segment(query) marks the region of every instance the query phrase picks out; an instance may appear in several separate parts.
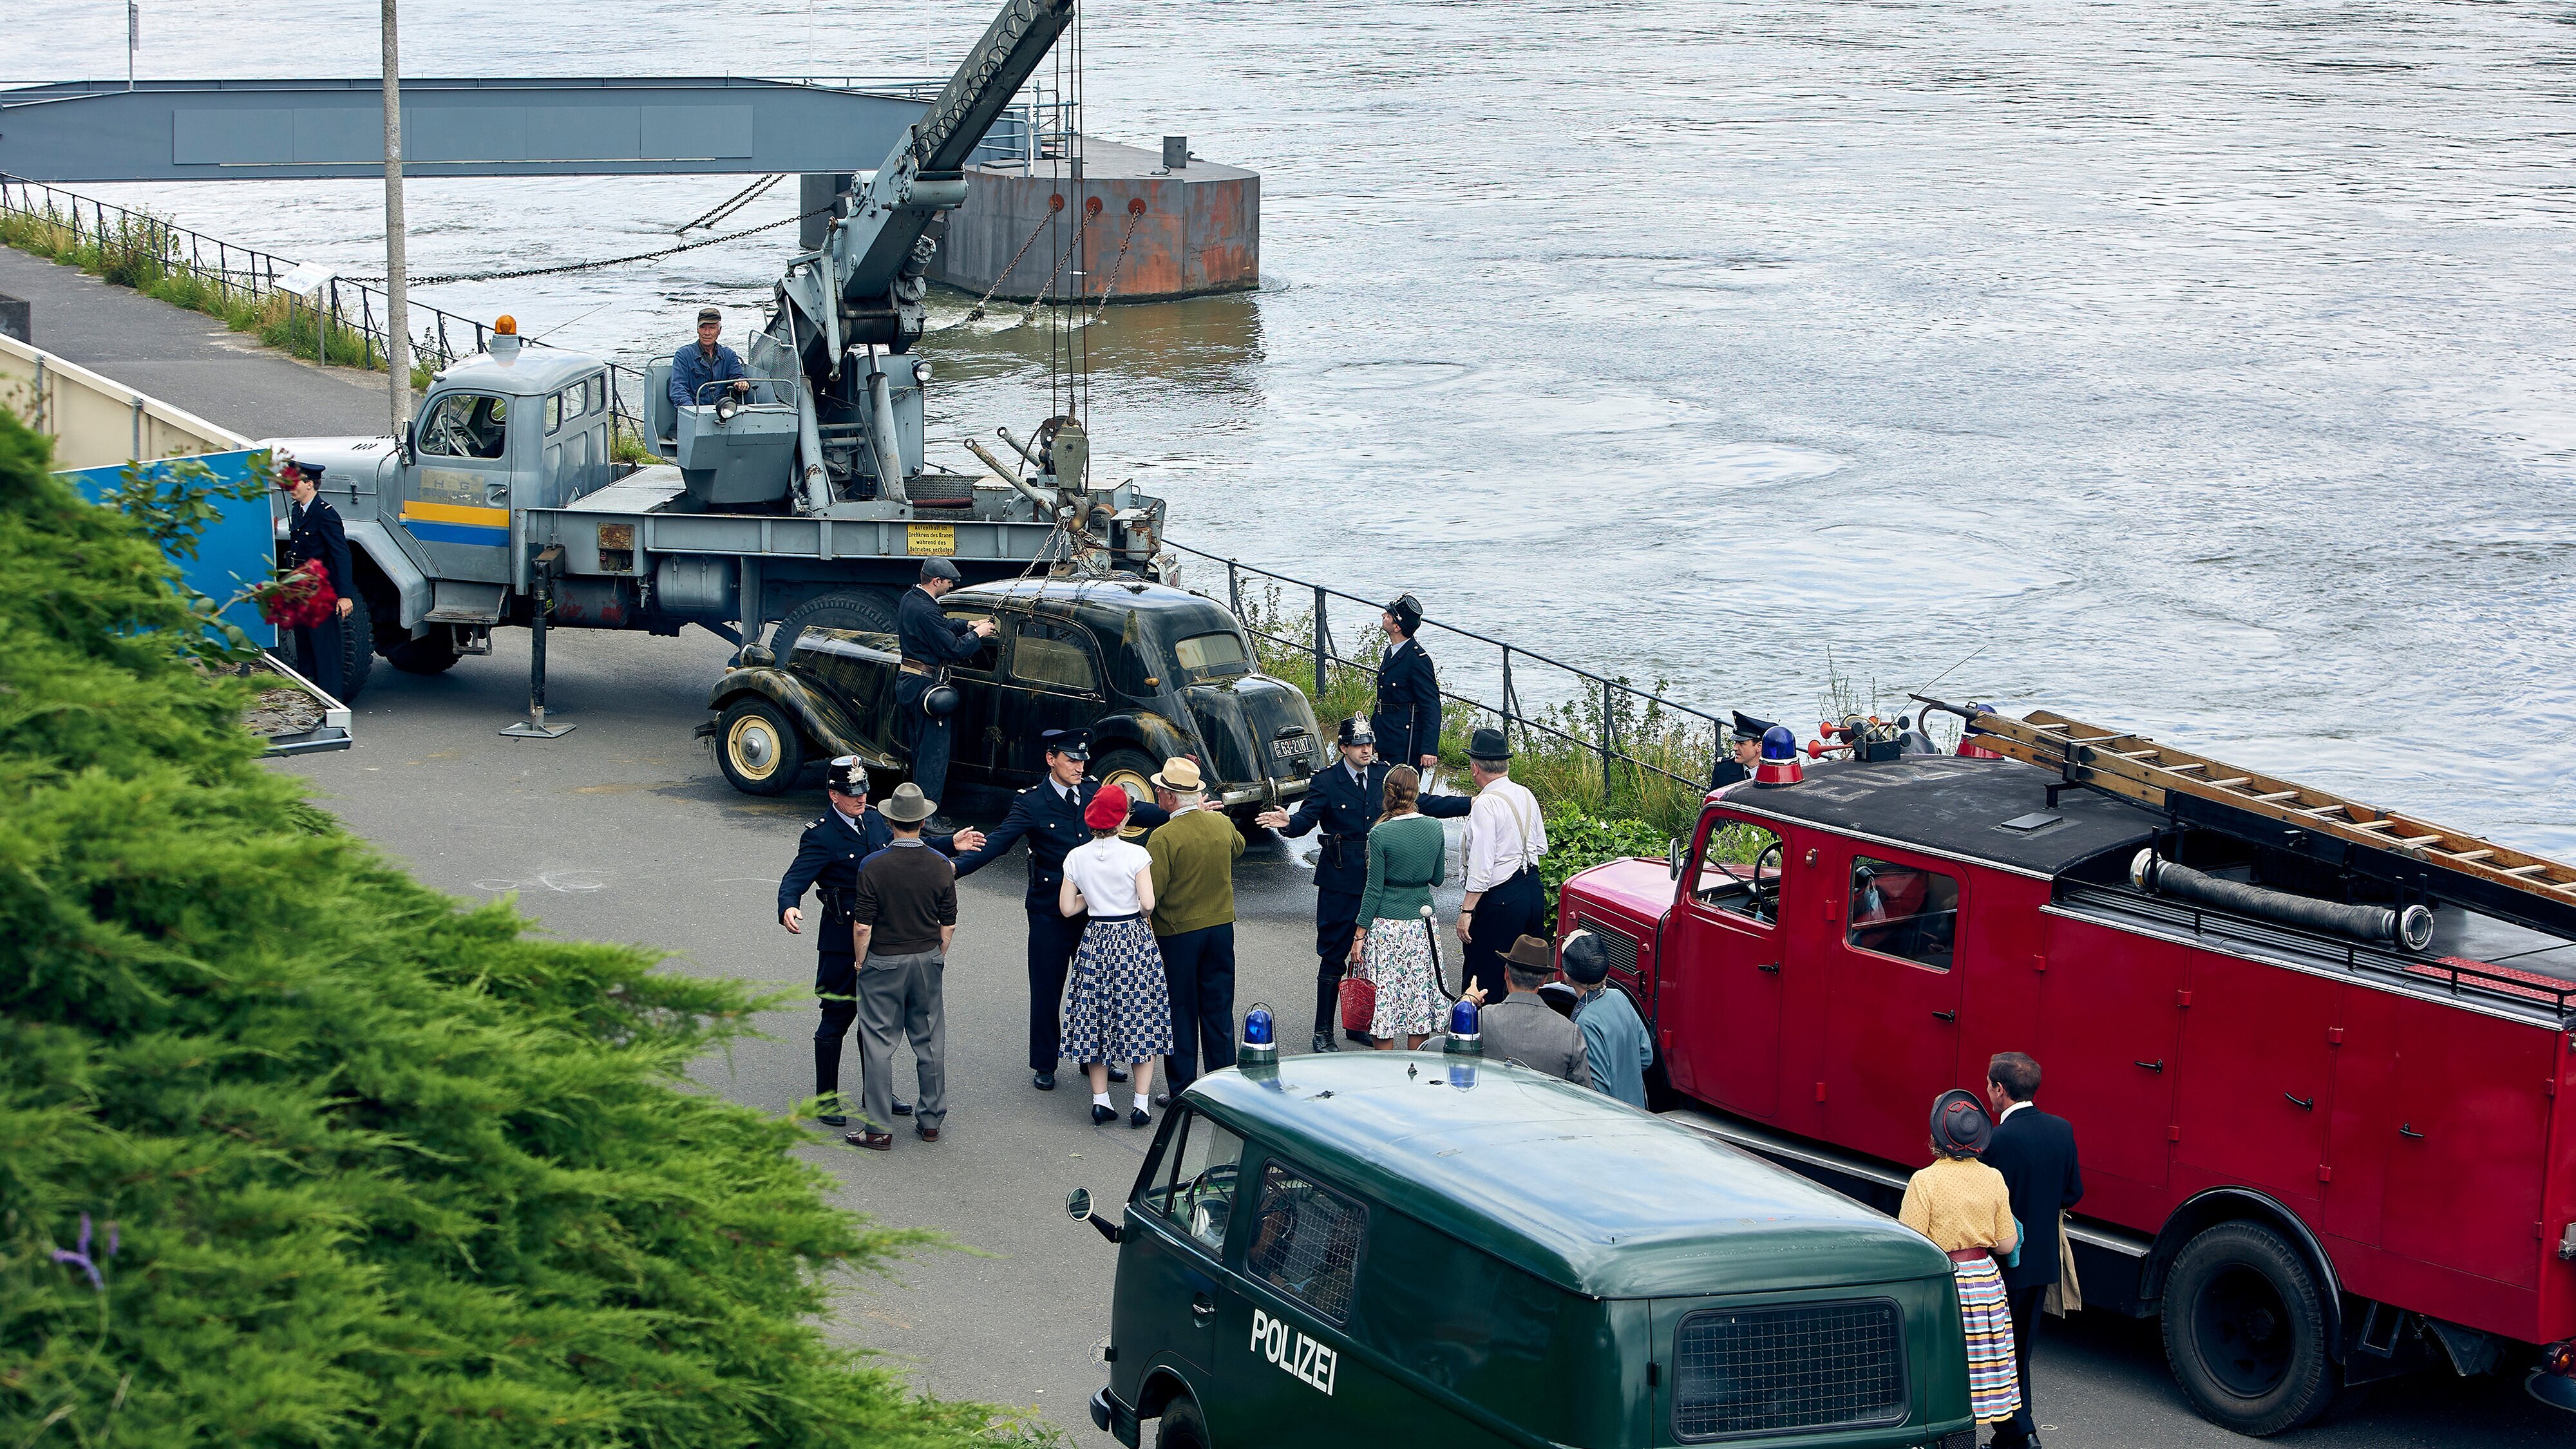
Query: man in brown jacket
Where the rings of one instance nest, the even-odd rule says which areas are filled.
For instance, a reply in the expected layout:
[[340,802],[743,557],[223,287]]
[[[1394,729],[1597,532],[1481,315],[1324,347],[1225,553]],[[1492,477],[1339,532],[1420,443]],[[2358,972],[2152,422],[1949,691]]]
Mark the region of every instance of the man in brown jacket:
[[892,1148],[892,1060],[899,1032],[908,1037],[917,1061],[918,1096],[914,1108],[915,1134],[926,1142],[937,1142],[945,1117],[943,963],[957,924],[957,897],[954,867],[922,839],[923,826],[936,807],[915,784],[906,781],[877,809],[894,836],[890,845],[861,861],[852,912],[863,1082],[862,1127],[845,1138],[853,1145],[883,1151]]

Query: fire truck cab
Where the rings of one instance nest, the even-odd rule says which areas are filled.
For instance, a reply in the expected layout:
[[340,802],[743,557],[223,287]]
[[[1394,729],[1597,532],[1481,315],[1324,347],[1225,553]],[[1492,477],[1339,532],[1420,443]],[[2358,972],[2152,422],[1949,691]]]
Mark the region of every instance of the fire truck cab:
[[[2576,1333],[2576,1120],[2553,1110],[2571,1063],[2576,940],[2383,884],[2322,858],[2292,829],[2209,829],[2011,759],[1907,755],[1809,765],[1794,784],[1736,783],[1713,793],[1670,861],[1614,861],[1574,877],[1561,892],[1559,928],[1597,931],[1659,1048],[1651,1086],[1706,1129],[1891,1210],[1908,1172],[1926,1160],[1925,1110],[1941,1089],[1981,1089],[1992,1053],[2025,1050],[2043,1063],[2042,1106],[2073,1123],[2086,1191],[2070,1227],[2085,1305],[2161,1315],[2172,1370],[2204,1416],[2243,1433],[2274,1434],[2314,1417],[2342,1386],[2432,1365],[2473,1373]],[[2221,906],[2157,889],[2157,869],[2237,891]],[[2318,925],[2379,921],[2382,940]]]

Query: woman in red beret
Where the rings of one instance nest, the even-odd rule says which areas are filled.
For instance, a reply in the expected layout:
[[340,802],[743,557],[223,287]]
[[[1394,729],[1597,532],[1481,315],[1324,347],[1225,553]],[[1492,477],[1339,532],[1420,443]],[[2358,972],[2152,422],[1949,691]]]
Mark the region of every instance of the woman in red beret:
[[1131,1064],[1134,1099],[1128,1120],[1131,1128],[1149,1127],[1154,1058],[1172,1050],[1171,1019],[1165,968],[1147,918],[1154,906],[1150,855],[1143,847],[1118,838],[1132,802],[1122,789],[1105,785],[1088,803],[1083,817],[1094,838],[1067,853],[1058,904],[1065,917],[1090,913],[1071,968],[1072,982],[1064,1010],[1062,1036],[1065,1053],[1085,1066],[1093,1093],[1091,1115],[1096,1126],[1116,1120],[1107,1075],[1110,1062]]

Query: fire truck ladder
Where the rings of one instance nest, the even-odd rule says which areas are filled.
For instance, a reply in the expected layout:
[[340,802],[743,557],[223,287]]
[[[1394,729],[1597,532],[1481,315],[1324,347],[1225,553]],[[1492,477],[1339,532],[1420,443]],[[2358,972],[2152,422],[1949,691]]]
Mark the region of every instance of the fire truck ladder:
[[1917,696],[1924,704],[1964,718],[1978,745],[2058,774],[2064,783],[2091,787],[2165,812],[2178,822],[2222,831],[2259,844],[2292,849],[2422,894],[2476,909],[2552,935],[2576,938],[2576,868],[2399,813],[2393,813],[2338,796],[2042,710],[2022,721]]

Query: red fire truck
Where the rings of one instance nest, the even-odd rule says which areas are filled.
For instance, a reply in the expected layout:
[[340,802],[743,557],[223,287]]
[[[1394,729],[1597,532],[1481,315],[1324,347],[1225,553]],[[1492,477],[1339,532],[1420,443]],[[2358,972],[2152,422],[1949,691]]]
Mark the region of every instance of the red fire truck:
[[2087,1191],[2070,1228],[2086,1306],[2160,1316],[2172,1371],[2203,1415],[2240,1432],[2271,1435],[2308,1421],[2344,1386],[2435,1365],[2466,1373],[2532,1364],[2532,1392],[2567,1408],[2576,1394],[2576,1113],[2554,1110],[2576,1063],[2576,868],[2045,712],[2022,721],[1965,709],[1978,758],[1902,752],[1895,733],[1856,722],[1841,732],[1842,759],[1765,771],[1714,793],[1668,861],[1613,861],[1566,883],[1559,926],[1597,931],[1658,1046],[1652,1088],[1710,1130],[1892,1211],[1907,1173],[1927,1158],[1926,1109],[1943,1088],[1981,1088],[1993,1052],[2028,1051],[2044,1065],[2043,1104],[2074,1124]]

